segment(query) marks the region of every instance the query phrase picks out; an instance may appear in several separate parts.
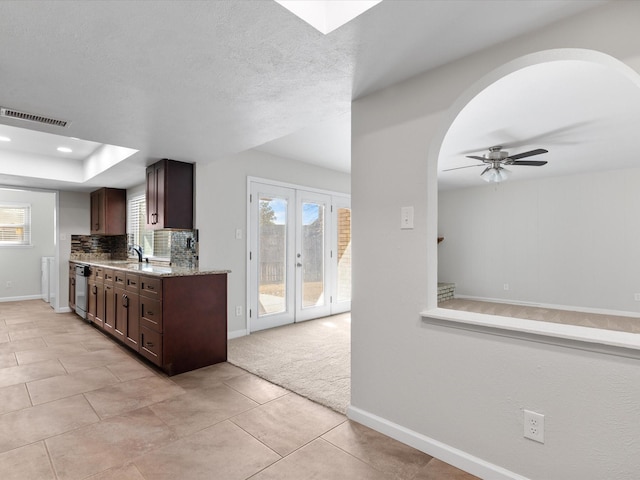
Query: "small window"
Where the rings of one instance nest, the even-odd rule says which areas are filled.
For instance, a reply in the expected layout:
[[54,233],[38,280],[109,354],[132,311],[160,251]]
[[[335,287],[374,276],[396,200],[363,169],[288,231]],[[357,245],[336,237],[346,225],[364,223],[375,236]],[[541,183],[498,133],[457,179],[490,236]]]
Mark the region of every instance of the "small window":
[[145,194],[129,198],[128,206],[127,229],[130,244],[141,246],[145,257],[152,257],[163,260],[170,260],[171,242],[171,238],[170,231],[146,229],[146,201]]
[[0,204],[0,246],[22,246],[31,244],[31,217],[30,213],[31,209],[30,205],[26,204]]

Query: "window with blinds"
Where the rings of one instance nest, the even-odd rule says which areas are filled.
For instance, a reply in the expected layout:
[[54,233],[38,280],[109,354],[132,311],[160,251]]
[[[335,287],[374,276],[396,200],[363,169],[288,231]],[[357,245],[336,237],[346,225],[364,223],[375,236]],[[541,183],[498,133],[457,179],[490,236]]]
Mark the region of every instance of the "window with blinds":
[[31,245],[31,209],[30,205],[4,204],[0,204],[0,246]]
[[146,200],[145,195],[141,195],[130,198],[128,204],[127,229],[130,244],[141,246],[145,257],[151,257],[164,260],[169,260],[171,255],[171,232],[162,230],[156,231],[146,229]]

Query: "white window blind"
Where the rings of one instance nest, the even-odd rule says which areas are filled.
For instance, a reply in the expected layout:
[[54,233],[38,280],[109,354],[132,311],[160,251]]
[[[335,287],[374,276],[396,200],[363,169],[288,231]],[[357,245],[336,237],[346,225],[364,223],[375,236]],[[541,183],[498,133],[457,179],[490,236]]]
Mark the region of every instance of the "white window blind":
[[129,198],[127,222],[127,229],[130,243],[141,246],[145,257],[151,257],[169,260],[171,255],[170,252],[170,244],[171,238],[170,231],[159,230],[157,231],[146,229],[146,203],[145,194]]
[[31,230],[30,205],[22,204],[0,204],[0,246],[25,245],[30,245],[31,239]]

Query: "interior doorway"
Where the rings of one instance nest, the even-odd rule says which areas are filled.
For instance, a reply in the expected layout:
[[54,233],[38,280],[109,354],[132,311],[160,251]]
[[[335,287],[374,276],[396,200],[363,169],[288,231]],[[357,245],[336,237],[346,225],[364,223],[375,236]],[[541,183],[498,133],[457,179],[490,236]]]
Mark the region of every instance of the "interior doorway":
[[351,298],[351,218],[350,199],[348,195],[290,185],[278,184],[259,179],[249,179],[249,223],[248,227],[249,269],[249,333],[261,330],[349,311]]

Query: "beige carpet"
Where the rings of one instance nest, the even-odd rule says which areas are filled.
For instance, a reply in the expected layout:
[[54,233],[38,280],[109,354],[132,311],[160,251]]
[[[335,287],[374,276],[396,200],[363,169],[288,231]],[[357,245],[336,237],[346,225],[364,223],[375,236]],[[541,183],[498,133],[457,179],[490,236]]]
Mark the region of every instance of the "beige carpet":
[[262,331],[228,341],[228,361],[235,365],[296,393],[344,414],[350,401],[350,314],[346,313]]

